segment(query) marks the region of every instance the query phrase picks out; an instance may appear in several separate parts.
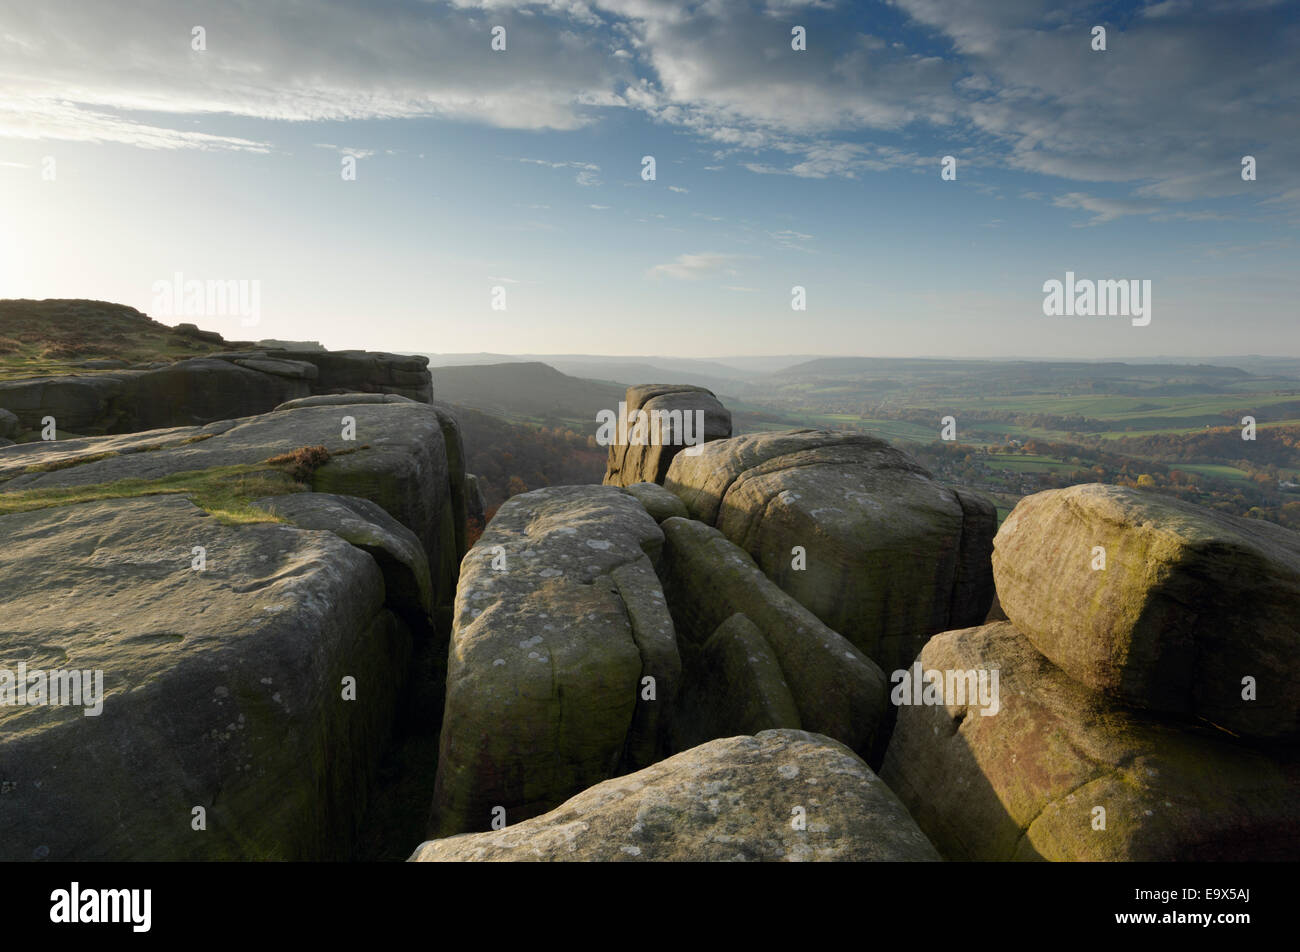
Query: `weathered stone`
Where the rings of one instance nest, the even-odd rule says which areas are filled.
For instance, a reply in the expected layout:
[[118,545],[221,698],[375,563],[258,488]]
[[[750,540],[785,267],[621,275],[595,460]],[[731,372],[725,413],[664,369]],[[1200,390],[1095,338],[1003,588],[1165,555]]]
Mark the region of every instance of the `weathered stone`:
[[940,634],[929,641],[919,659],[924,670],[999,671],[999,711],[987,717],[971,702],[901,706],[881,774],[941,853],[950,860],[1197,861],[1292,859],[1300,849],[1300,773],[1294,760],[1278,761],[1231,742],[1224,733],[1169,724],[1127,709],[1069,679],[1007,622]]
[[[605,484],[625,486],[640,482],[662,483],[673,458],[685,448],[684,437],[689,435],[694,442],[724,439],[731,435],[731,415],[710,390],[690,385],[642,385],[627,388],[624,408],[629,419],[629,442],[610,444]],[[647,428],[641,444],[631,443],[636,418],[641,411],[645,414]],[[695,424],[697,412],[702,414],[702,432]],[[658,442],[650,442],[654,434],[658,434]]]
[[639,482],[626,487],[627,491],[637,499],[658,523],[675,516],[687,518],[688,514],[685,506],[677,496],[655,483]]
[[[0,706],[0,860],[303,860],[348,858],[368,787],[388,738],[410,650],[410,634],[383,605],[384,583],[372,557],[331,534],[271,524],[226,527],[178,496],[94,502],[0,516],[0,584],[6,610],[0,620],[0,669],[101,671],[105,696],[99,716],[85,716],[84,706]],[[356,701],[343,700],[344,677],[356,681]],[[193,830],[195,806],[205,809],[206,830]],[[194,569],[194,546],[206,548],[206,567]]]
[[252,502],[253,506],[273,514],[300,528],[329,531],[371,555],[383,573],[388,607],[404,619],[413,630],[424,632],[429,628],[433,609],[432,587],[427,556],[418,537],[372,501],[355,497],[313,492],[263,498]]
[[466,506],[467,524],[476,525],[481,528],[486,525],[486,505],[481,486],[476,475],[467,472],[465,476],[466,494]]
[[206,423],[258,414],[314,394],[357,393],[402,396],[419,402],[432,403],[432,382],[427,367],[427,358],[354,351],[336,353],[288,350],[217,353],[140,370],[120,370],[102,373],[31,378],[0,382],[0,406],[12,411],[26,429],[37,429],[43,416],[54,416],[61,431],[89,434],[120,433]]
[[852,751],[827,738],[797,730],[772,730],[751,736],[720,739],[677,755],[631,775],[605,781],[577,795],[549,813],[499,830],[424,842],[413,853],[411,861],[931,861],[940,858],[894,795]]
[[697,666],[702,645],[733,614],[742,613],[757,627],[775,655],[799,712],[801,726],[841,741],[865,756],[874,756],[873,745],[882,738],[887,705],[887,678],[874,662],[768,579],[745,552],[725,538],[719,531],[694,520],[673,517],[660,524],[666,541],[660,572],[677,631],[684,669],[689,674]]
[[711,739],[742,734],[755,734],[774,728],[799,728],[801,724],[797,706],[783,675],[779,661],[759,630],[744,614],[736,613],[723,622],[702,646],[698,663],[684,684],[674,722],[674,748],[685,750]]
[[14,438],[21,432],[22,427],[18,417],[8,410],[0,408],[0,438]]
[[991,503],[965,491],[946,488],[907,455],[875,437],[819,430],[753,434],[707,444],[698,456],[677,455],[663,484],[682,499],[692,517],[715,527],[752,556],[769,578],[887,670],[908,666],[931,633],[980,622],[986,617],[993,592],[989,555],[997,514]]
[[237,365],[264,373],[296,379],[309,380],[314,380],[318,378],[319,372],[315,365],[304,361],[290,360],[265,357],[238,359],[234,361]]
[[[1229,730],[1262,739],[1300,736],[1300,533],[1260,520],[1239,518],[1152,493],[1094,484],[1040,493],[1021,500],[995,539],[994,567],[1001,604],[1008,618],[1047,658],[1080,683],[1137,706],[1204,718]],[[1243,699],[1246,677],[1254,679],[1253,699]],[[1093,569],[1103,551],[1105,569]]]
[[[306,446],[324,445],[332,456],[311,477],[314,490],[364,498],[376,503],[419,537],[429,561],[435,604],[450,606],[456,571],[463,551],[457,544],[465,529],[447,523],[456,513],[451,490],[464,476],[450,463],[439,411],[422,403],[308,407],[215,423],[199,428],[180,428],[119,436],[33,443],[7,449],[0,457],[0,492],[109,483],[126,478],[153,479],[185,471],[237,464],[252,464]],[[355,440],[344,440],[341,419],[344,414],[355,418]],[[28,472],[29,467],[54,464],[65,466],[50,472]]]
[[287,401],[273,408],[274,411],[279,411],[317,406],[343,406],[353,404],[375,404],[416,403],[411,398],[389,393],[339,393],[337,394],[323,394]]
[[503,807],[511,821],[545,812],[575,793],[618,772],[627,757],[634,761],[661,743],[646,733],[658,723],[656,713],[641,714],[637,706],[669,704],[675,684],[658,684],[660,700],[640,701],[642,673],[672,681],[671,627],[652,568],[662,548],[662,532],[634,499],[614,487],[577,486],[548,488],[514,496],[506,502],[462,564],[448,664],[446,701],[431,827],[442,835],[489,828],[493,807]]

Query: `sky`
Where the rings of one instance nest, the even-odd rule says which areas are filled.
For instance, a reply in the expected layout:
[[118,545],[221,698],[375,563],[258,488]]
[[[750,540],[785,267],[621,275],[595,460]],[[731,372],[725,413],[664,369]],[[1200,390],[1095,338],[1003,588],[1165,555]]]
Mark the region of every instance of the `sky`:
[[[234,339],[300,339],[380,351],[704,356],[776,354],[1068,358],[1300,354],[1300,4],[1292,0],[1169,0],[1133,3],[768,0],[666,4],[653,0],[300,0],[191,3],[184,0],[0,0],[0,297],[102,299],[131,305],[170,325],[186,320]],[[1148,324],[1120,315],[1044,315],[1045,282],[1086,279],[1151,281]],[[239,286],[244,299],[169,300],[169,287]],[[1243,156],[1254,157],[1254,180],[1243,179]]]

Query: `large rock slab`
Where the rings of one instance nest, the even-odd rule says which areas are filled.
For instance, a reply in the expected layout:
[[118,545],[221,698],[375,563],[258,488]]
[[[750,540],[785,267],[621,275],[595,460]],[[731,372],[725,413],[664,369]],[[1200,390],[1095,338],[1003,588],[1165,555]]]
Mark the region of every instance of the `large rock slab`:
[[[672,625],[653,567],[663,545],[663,533],[635,499],[615,487],[576,486],[547,488],[514,496],[504,504],[463,562],[448,664],[446,700],[431,828],[442,835],[489,828],[497,806],[511,822],[545,812],[575,793],[626,768],[639,767],[662,746],[661,708],[670,710],[679,670]],[[644,678],[654,678],[653,698],[646,694]]]
[[[610,443],[605,484],[623,486],[643,482],[662,483],[674,457],[687,447],[684,440],[687,436],[695,443],[724,439],[731,435],[731,415],[710,390],[697,386],[659,384],[634,386],[627,389],[623,411],[627,420],[627,439]],[[638,431],[637,420],[643,420],[643,427]]]
[[706,444],[699,456],[677,455],[663,484],[682,499],[692,517],[716,527],[751,556],[769,578],[887,670],[908,666],[931,633],[978,623],[986,617],[994,590],[989,559],[997,512],[991,503],[965,491],[944,487],[907,455],[875,437],[819,430],[748,435]]
[[672,517],[660,524],[666,541],[660,571],[679,637],[684,666],[690,671],[706,663],[701,656],[704,643],[735,614],[743,613],[758,630],[775,655],[798,710],[799,722],[782,727],[799,727],[832,737],[868,757],[877,741],[882,739],[887,709],[887,682],[884,672],[873,661],[769,580],[746,553],[715,529],[694,520]]
[[[1294,759],[1279,761],[1233,742],[1223,733],[1171,724],[1126,709],[1073,681],[1041,655],[1011,624],[1005,622],[937,635],[918,658],[925,671],[999,671],[999,710],[986,717],[977,705],[946,697],[941,704],[901,706],[881,774],[943,855],[949,860],[1088,860],[1156,861],[1293,859],[1300,849],[1300,774]],[[1104,829],[1098,828],[1098,808],[1104,809]]]
[[[993,562],[1001,604],[1008,618],[1048,659],[1081,683],[1137,706],[1203,718],[1239,734],[1265,739],[1300,736],[1300,533],[1266,522],[1239,518],[1147,492],[1094,484],[1040,493],[1021,500],[997,534]],[[1254,699],[1243,699],[1245,677],[1254,679]],[[1104,550],[1104,569],[1095,569],[1100,549]]]
[[940,858],[894,795],[855,754],[831,739],[797,730],[773,730],[750,736],[715,740],[630,775],[601,783],[569,800],[548,814],[500,830],[425,842],[416,849],[410,861],[429,862],[480,861],[934,861]]
[[[188,428],[179,428],[128,435],[22,444],[0,450],[0,492],[90,485],[130,478],[150,480],[181,472],[238,464],[254,464],[304,446],[324,446],[332,455],[311,477],[313,490],[363,498],[376,503],[419,538],[428,558],[435,605],[450,606],[464,541],[463,502],[458,503],[458,486],[463,501],[463,453],[457,432],[447,440],[444,415],[437,407],[416,403],[305,407]],[[355,439],[344,439],[344,416],[355,421]],[[32,467],[62,466],[51,471],[32,471]]]
[[[87,717],[82,706],[0,706],[0,860],[301,860],[348,859],[371,779],[390,732],[410,649],[410,634],[384,606],[384,581],[372,557],[332,534],[272,524],[226,527],[178,496],[84,503],[0,517],[0,585],[6,609],[0,620],[0,669],[100,671],[104,695],[100,714]],[[193,568],[194,546],[207,550],[204,569]],[[344,678],[355,678],[355,701],[343,698]],[[206,829],[195,830],[195,807],[203,807]]]

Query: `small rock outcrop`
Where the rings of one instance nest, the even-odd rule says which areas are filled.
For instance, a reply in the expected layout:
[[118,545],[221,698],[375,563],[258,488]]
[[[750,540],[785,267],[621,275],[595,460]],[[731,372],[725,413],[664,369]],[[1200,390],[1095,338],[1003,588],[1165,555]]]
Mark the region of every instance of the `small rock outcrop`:
[[609,458],[603,483],[607,485],[626,486],[641,482],[662,483],[673,459],[687,447],[686,440],[697,444],[731,437],[731,415],[710,390],[695,386],[661,384],[632,386],[627,389],[624,408],[625,433],[619,432],[609,446]]
[[855,754],[834,740],[797,730],[772,730],[749,736],[720,739],[679,754],[630,775],[599,783],[545,814],[498,830],[424,842],[410,858],[420,862],[489,861],[933,861],[940,858],[894,795]]
[[819,430],[754,434],[708,443],[699,455],[678,454],[673,461],[663,485],[682,499],[691,517],[716,528],[751,556],[770,579],[887,670],[908,666],[931,634],[984,621],[994,594],[989,558],[997,522],[994,505],[970,492],[944,487],[905,453],[874,437]]

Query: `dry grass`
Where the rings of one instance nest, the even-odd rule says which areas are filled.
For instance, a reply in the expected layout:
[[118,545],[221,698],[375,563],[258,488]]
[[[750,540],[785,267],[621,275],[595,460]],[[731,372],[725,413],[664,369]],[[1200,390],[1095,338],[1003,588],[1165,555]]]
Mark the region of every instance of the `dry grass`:
[[269,465],[280,468],[298,482],[309,483],[316,470],[330,460],[330,451],[323,445],[301,447],[290,452],[271,457],[264,461]]

